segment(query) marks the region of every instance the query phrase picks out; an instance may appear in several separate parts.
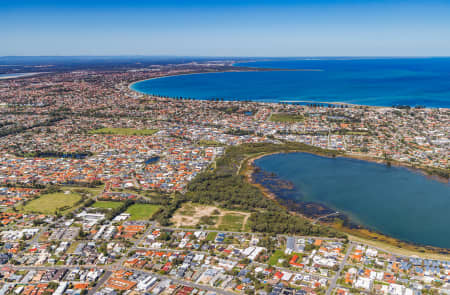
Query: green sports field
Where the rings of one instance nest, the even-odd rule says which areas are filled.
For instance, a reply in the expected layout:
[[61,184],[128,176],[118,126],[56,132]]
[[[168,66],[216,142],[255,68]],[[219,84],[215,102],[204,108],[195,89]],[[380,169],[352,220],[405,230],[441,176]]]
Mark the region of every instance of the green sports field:
[[127,214],[128,212],[131,216],[130,215],[130,220],[148,220],[158,211],[160,207],[159,205],[145,204],[132,204],[126,211]]
[[123,202],[107,201],[97,201],[90,207],[97,208],[114,209],[115,209],[123,205]]
[[40,197],[29,202],[24,206],[18,208],[20,212],[35,213],[50,214],[54,214],[58,211],[63,214],[71,211],[77,202],[81,200],[81,195],[74,193],[64,194],[66,193],[53,193],[49,194],[41,195]]
[[280,113],[276,114],[272,114],[270,117],[270,121],[275,122],[288,123],[292,123],[304,121],[304,117],[302,115],[298,114],[285,114]]

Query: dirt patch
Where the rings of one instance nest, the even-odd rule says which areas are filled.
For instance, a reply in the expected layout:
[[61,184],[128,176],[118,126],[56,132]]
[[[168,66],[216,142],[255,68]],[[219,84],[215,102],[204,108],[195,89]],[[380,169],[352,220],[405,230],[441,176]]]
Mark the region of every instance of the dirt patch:
[[230,226],[230,229],[243,231],[245,229],[245,225],[251,213],[246,212],[242,212],[232,211],[221,209],[215,206],[201,205],[200,204],[186,203],[178,210],[175,213],[171,220],[176,227],[193,227],[199,225],[201,217],[216,217],[217,219],[216,224],[208,227],[210,229],[221,228],[221,225],[228,227],[230,220],[230,215],[238,216],[242,216],[242,225],[237,226],[236,223],[234,226]]
[[201,217],[206,216],[212,216],[215,210],[217,210],[222,214],[220,209],[214,206],[201,205],[189,203],[186,203],[177,211],[171,219],[175,226],[180,227],[184,226],[187,227],[196,226],[199,222]]

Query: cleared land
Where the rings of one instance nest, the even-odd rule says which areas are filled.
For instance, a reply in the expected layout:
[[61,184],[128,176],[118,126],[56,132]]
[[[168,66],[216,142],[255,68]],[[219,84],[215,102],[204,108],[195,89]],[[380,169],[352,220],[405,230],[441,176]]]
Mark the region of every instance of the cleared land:
[[81,196],[79,194],[71,193],[67,194],[65,193],[53,193],[40,196],[40,197],[29,202],[24,206],[18,209],[22,212],[33,212],[47,214],[54,214],[58,211],[63,214],[67,213],[74,207],[77,202],[81,200]]
[[246,226],[243,226],[246,215],[241,214],[237,213],[227,213],[219,219],[218,226],[216,227],[220,230],[235,231],[241,231]]
[[106,201],[97,201],[90,207],[96,208],[113,209],[115,209],[119,207],[124,204],[122,202]]
[[199,223],[201,218],[204,216],[209,217],[207,216],[212,216],[214,211],[219,209],[214,206],[202,205],[190,203],[185,203],[181,208],[176,211],[172,218],[172,221],[176,227],[191,227],[195,226]]
[[93,134],[98,134],[119,135],[138,135],[143,136],[152,135],[159,131],[160,130],[154,129],[143,129],[123,128],[102,128],[100,129],[92,130],[88,133]]
[[104,189],[104,185],[98,185],[100,186],[92,187],[88,187],[70,186],[66,186],[62,187],[62,189],[67,190],[74,191],[72,192],[77,192],[77,190],[85,191],[91,195],[89,196],[96,196],[101,193]]
[[151,219],[154,214],[158,211],[160,207],[159,205],[145,204],[132,204],[126,211],[127,214],[128,212],[131,216],[130,215],[130,220],[147,220]]
[[[194,227],[200,224],[207,225],[209,229],[214,229],[232,231],[239,231],[248,230],[248,227],[246,226],[247,220],[251,213],[226,210],[213,206],[190,203],[186,203],[178,210],[177,210],[172,218],[172,221],[176,227]],[[209,221],[213,221],[213,224],[210,223],[206,224],[202,222],[206,219],[209,219]]]
[[296,114],[279,113],[275,113],[271,115],[269,120],[273,122],[276,122],[291,123],[304,121],[304,117],[302,115]]

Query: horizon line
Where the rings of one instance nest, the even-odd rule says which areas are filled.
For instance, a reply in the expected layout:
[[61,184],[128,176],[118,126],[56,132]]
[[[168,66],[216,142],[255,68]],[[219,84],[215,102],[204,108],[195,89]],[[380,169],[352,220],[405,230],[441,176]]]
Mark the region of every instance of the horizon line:
[[446,58],[450,58],[450,55],[310,55],[288,56],[252,56],[224,55],[172,55],[158,54],[152,55],[130,54],[121,54],[119,55],[0,55],[0,58],[37,57],[176,57],[183,58],[187,57],[204,58],[316,58],[331,57],[335,58],[344,57],[367,58],[432,58],[437,58],[441,57]]

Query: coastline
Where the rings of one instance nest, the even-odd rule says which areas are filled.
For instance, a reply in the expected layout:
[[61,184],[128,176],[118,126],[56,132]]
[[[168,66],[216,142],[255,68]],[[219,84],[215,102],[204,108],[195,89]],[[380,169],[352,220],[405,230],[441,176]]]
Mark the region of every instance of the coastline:
[[0,80],[16,79],[30,77],[35,76],[41,74],[50,73],[48,72],[31,72],[29,73],[23,73],[9,74],[5,74],[9,76],[0,76]]
[[[322,71],[324,70],[308,69],[287,69],[265,68],[248,68],[243,67],[239,68],[227,70],[213,71],[201,71],[189,73],[185,73],[179,74],[177,73],[164,75],[162,76],[145,79],[132,82],[128,85],[128,89],[146,95],[151,95],[132,88],[133,85],[141,82],[153,80],[178,76],[196,75],[203,74],[225,73],[236,72],[261,72],[280,71],[284,71],[288,72],[295,71],[310,71],[314,72],[318,71]],[[208,100],[206,99],[197,99],[200,100]],[[170,97],[168,98],[174,99],[174,97]],[[153,95],[158,97],[158,95]]]
[[[393,252],[397,252],[402,255],[408,252],[414,255],[430,257],[430,256],[445,256],[450,255],[450,248],[444,248],[422,244],[401,240],[371,229],[355,222],[348,217],[345,213],[339,212],[339,215],[348,218],[350,222],[358,226],[356,227],[344,226],[341,222],[326,222],[320,221],[320,218],[314,219],[289,208],[281,202],[279,197],[275,193],[271,191],[262,184],[254,181],[253,176],[257,167],[254,163],[257,159],[276,154],[283,154],[301,152],[316,155],[323,157],[331,157],[324,154],[304,151],[293,151],[287,152],[284,151],[280,152],[273,152],[259,155],[246,159],[245,169],[241,173],[249,183],[259,189],[264,196],[274,201],[281,206],[282,206],[292,214],[300,216],[312,222],[317,222],[324,225],[330,226],[349,235],[351,240],[358,241],[364,241],[369,244],[376,245],[380,247],[384,245]],[[384,161],[367,158],[354,156],[349,158],[347,155],[340,155],[336,157],[359,159],[358,160],[383,164]],[[416,172],[418,169],[414,169]]]
[[[128,89],[144,95],[151,95],[155,97],[160,97],[162,96],[149,94],[138,90],[133,88],[133,85],[141,82],[170,77],[203,74],[223,73],[238,72],[268,72],[273,71],[288,72],[297,71],[316,72],[325,71],[320,69],[288,69],[266,68],[249,67],[247,68],[243,67],[243,68],[215,71],[201,71],[189,73],[184,73],[180,74],[176,73],[135,81],[128,84]],[[332,101],[320,101],[298,100],[292,100],[266,101],[250,100],[248,101],[255,103],[273,104],[288,103],[297,103],[301,102],[308,103],[324,104],[337,105],[347,105],[353,107],[360,107],[383,108],[393,108],[393,106],[369,105],[359,104],[346,102]],[[433,107],[425,106],[424,109],[450,109],[445,107]],[[242,102],[247,100],[231,100],[223,99],[226,101]],[[195,100],[203,100],[210,101],[210,99],[202,99],[198,98],[200,99]],[[168,96],[169,99],[175,99],[171,96]],[[414,108],[413,105],[409,107]]]
[[[274,201],[291,213],[302,217],[312,222],[316,222],[330,226],[350,235],[368,242],[376,242],[383,243],[389,247],[393,247],[400,252],[408,250],[417,255],[422,255],[427,252],[430,255],[450,255],[450,249],[418,244],[411,242],[400,240],[369,229],[358,224],[359,228],[355,228],[343,227],[342,224],[328,223],[308,217],[296,211],[291,210],[281,203],[279,197],[261,184],[254,182],[252,178],[255,168],[254,161],[260,158],[273,154],[303,152],[317,155],[325,157],[331,157],[319,152],[297,151],[293,150],[291,151],[285,151],[265,153],[256,156],[245,158],[238,173],[243,175],[249,183],[256,187],[262,192],[264,196]],[[133,88],[134,84],[144,81],[169,77],[199,74],[204,74],[234,72],[278,71],[274,69],[262,69],[255,68],[253,69],[242,69],[219,71],[203,71],[179,74],[176,73],[137,81],[133,82],[128,85],[129,89],[138,93],[163,98],[162,96],[148,94],[137,90]],[[407,168],[426,177],[430,177],[438,181],[448,184],[450,179],[432,173],[432,167],[415,166],[411,164],[389,159],[389,165]],[[366,155],[340,153],[335,157],[351,158],[364,161],[387,165],[387,160]],[[348,105],[375,108],[387,108],[383,106],[371,106],[350,104]],[[252,103],[258,104],[269,103],[278,104],[282,102],[264,102],[252,101]],[[168,99],[173,99],[173,97],[168,97]],[[207,99],[197,99],[200,100],[209,100]],[[332,102],[335,104],[339,102]],[[431,107],[425,107],[431,109]]]
[[[127,88],[131,90],[140,94],[146,95],[150,95],[156,97],[162,98],[162,96],[150,94],[138,90],[132,87],[141,82],[165,78],[180,76],[196,75],[205,74],[223,73],[240,72],[256,72],[279,71],[309,71],[313,72],[322,71],[324,70],[306,69],[286,69],[254,68],[250,68],[246,70],[241,69],[237,70],[213,71],[197,72],[178,74],[171,74],[135,81],[128,84]],[[296,103],[300,102],[309,103],[313,103],[338,105],[347,105],[353,107],[362,107],[383,108],[390,107],[388,106],[383,106],[367,105],[357,104],[345,102],[328,102],[318,101],[296,100],[284,100],[269,102],[250,100],[250,102],[257,103],[271,104],[290,103]],[[167,99],[175,99],[175,97],[168,96]],[[195,99],[200,101],[203,100],[210,101],[209,99]],[[225,99],[225,101],[237,101],[235,100],[229,100]]]

